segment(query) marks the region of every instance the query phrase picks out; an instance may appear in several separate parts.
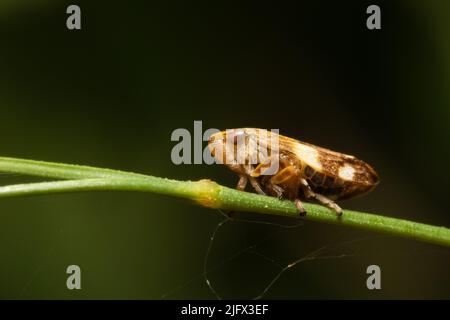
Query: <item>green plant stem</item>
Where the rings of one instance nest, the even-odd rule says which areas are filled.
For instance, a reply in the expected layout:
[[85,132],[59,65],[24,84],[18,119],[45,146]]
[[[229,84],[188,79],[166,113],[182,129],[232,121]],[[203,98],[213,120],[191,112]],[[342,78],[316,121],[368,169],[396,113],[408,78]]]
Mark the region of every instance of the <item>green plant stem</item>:
[[[293,202],[236,190],[222,186],[210,180],[190,181],[180,181],[121,171],[82,166],[0,157],[0,172],[5,172],[64,180],[58,181],[13,185],[0,187],[0,197],[14,197],[43,194],[88,191],[104,191],[108,190],[149,192],[187,199],[206,207],[237,211],[243,211],[300,218]],[[331,211],[325,207],[313,204],[305,203],[307,214],[303,219],[312,221],[329,223],[388,234],[401,237],[450,247],[450,229],[421,223],[361,212],[345,210],[342,217],[338,217]]]

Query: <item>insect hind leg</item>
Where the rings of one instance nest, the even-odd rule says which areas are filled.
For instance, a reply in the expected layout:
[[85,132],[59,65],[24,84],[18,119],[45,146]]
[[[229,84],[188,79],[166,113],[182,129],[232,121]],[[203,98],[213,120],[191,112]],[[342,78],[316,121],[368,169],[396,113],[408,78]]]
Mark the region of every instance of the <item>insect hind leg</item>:
[[316,193],[311,189],[309,185],[305,179],[301,179],[301,187],[303,191],[306,198],[309,199],[314,199],[318,201],[321,204],[327,207],[335,212],[337,216],[341,216],[343,212],[341,208],[332,200],[320,194]]
[[314,198],[319,202],[335,212],[337,216],[341,216],[343,212],[342,211],[342,210],[335,202],[328,198],[320,194],[314,193]]

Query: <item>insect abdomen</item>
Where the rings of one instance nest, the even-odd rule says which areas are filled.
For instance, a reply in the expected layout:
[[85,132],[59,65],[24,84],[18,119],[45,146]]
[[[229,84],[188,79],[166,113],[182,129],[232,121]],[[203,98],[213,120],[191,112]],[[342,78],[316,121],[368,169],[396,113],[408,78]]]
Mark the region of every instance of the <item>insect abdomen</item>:
[[354,197],[365,193],[371,190],[378,182],[365,180],[364,183],[361,181],[346,180],[342,179],[338,176],[332,176],[321,172],[307,165],[306,165],[303,171],[303,174],[309,185],[314,192],[327,196],[334,200],[340,200]]

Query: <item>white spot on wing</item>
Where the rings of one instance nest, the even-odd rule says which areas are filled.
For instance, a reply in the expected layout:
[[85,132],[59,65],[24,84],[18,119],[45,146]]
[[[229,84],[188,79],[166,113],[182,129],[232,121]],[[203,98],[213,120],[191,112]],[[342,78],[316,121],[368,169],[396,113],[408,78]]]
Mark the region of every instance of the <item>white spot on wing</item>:
[[317,170],[321,170],[322,166],[318,158],[319,155],[317,150],[314,148],[310,146],[299,143],[295,145],[295,152],[300,159],[305,162],[312,167]]
[[347,164],[340,168],[338,173],[339,177],[345,180],[353,180],[354,175],[355,171],[354,167],[351,166]]

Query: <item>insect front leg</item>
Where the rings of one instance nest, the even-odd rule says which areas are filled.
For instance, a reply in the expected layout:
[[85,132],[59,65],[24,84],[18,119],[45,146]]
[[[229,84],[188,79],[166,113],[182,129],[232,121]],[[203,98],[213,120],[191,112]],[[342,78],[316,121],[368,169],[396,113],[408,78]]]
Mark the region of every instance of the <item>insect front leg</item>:
[[248,164],[249,165],[244,165],[243,168],[244,169],[248,179],[250,182],[250,183],[257,193],[262,195],[266,195],[266,194],[260,184],[255,177],[252,176],[252,171],[253,173],[254,169],[252,165]]
[[239,180],[236,188],[237,190],[244,191],[247,185],[248,181],[248,177],[244,175],[242,175]]
[[316,200],[323,205],[334,211],[338,215],[336,216],[341,216],[342,214],[342,210],[335,202],[320,194],[315,193],[310,187],[306,180],[302,178],[301,181],[301,187],[307,199],[314,199]]

